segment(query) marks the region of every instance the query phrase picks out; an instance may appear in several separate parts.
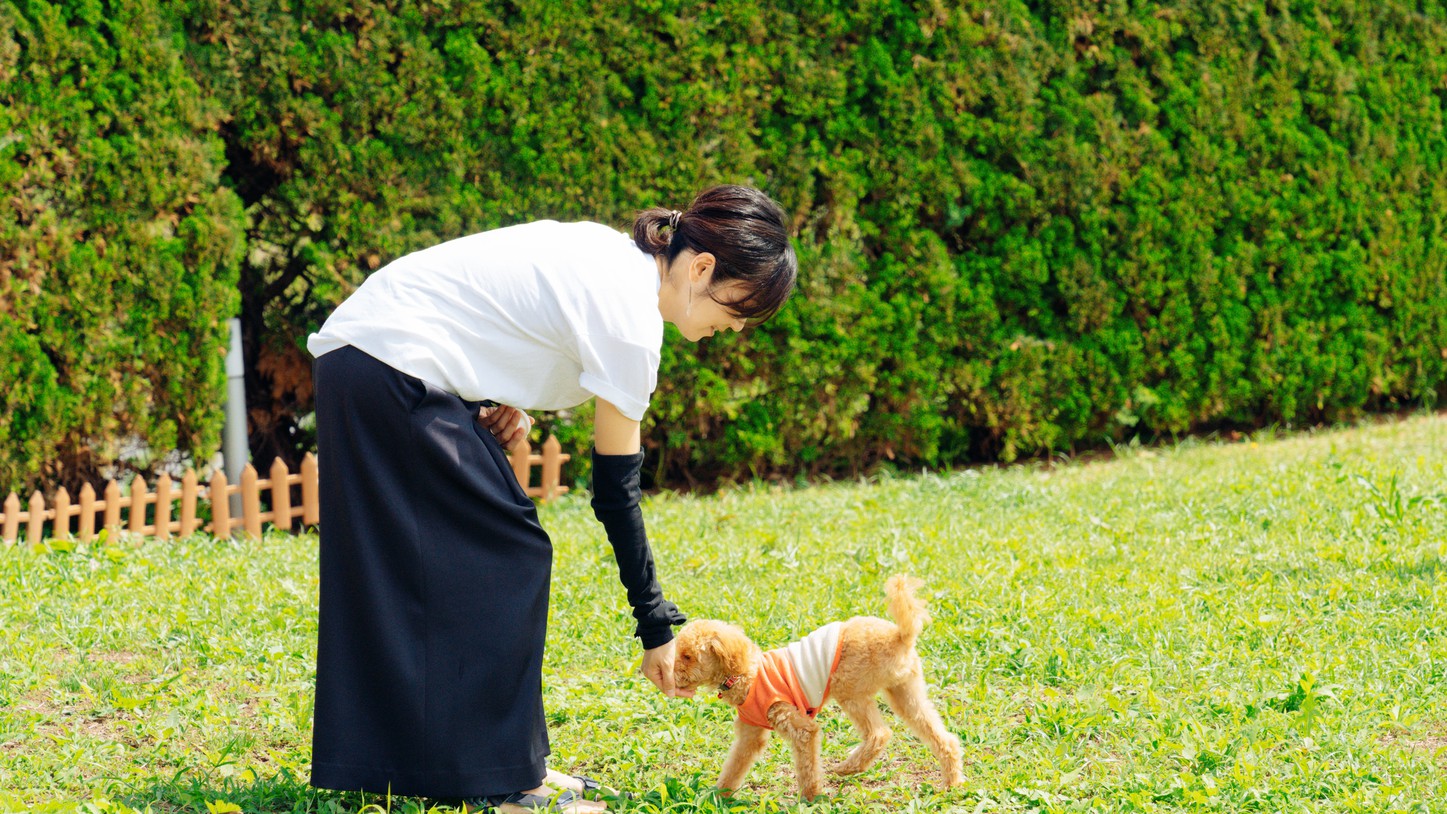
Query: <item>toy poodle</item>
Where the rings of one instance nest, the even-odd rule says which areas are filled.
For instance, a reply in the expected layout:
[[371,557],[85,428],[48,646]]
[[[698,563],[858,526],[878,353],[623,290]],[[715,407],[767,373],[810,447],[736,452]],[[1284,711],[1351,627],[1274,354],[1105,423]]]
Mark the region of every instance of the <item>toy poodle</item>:
[[820,760],[821,728],[815,717],[825,701],[832,700],[842,707],[862,736],[861,743],[829,771],[843,776],[862,772],[874,762],[892,736],[874,698],[881,692],[895,713],[925,742],[941,766],[946,787],[962,784],[962,753],[959,738],[948,731],[927,696],[923,670],[914,645],[929,615],[916,593],[921,581],[896,575],[885,583],[892,622],[873,617],[858,617],[826,625],[798,642],[764,653],[737,626],[714,620],[696,620],[680,630],[675,643],[675,684],[680,691],[715,684],[721,697],[737,709],[734,740],[716,785],[734,791],[767,744],[770,729],[791,745],[799,791],[806,800],[818,796],[821,788]]

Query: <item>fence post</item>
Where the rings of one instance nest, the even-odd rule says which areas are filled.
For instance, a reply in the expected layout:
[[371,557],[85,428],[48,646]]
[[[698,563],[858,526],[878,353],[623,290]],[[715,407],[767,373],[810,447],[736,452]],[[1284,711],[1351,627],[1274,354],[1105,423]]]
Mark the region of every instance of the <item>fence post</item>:
[[69,521],[71,505],[70,497],[67,490],[62,486],[58,490],[55,496],[55,515],[52,534],[54,539],[68,539],[70,535]]
[[37,490],[32,493],[29,503],[27,540],[31,547],[38,547],[42,539],[43,528],[46,517],[44,496]]
[[275,528],[290,531],[292,522],[290,494],[289,469],[281,458],[276,457],[270,471],[273,524]]
[[304,525],[316,526],[319,522],[318,475],[318,465],[316,456],[309,452],[303,458],[301,469],[302,480],[301,487],[303,511],[302,520]]
[[169,475],[163,473],[158,479],[156,486],[155,499],[155,512],[153,534],[159,537],[169,537],[170,531],[171,503],[172,482]]
[[80,514],[78,526],[79,541],[88,543],[93,539],[95,532],[95,491],[92,485],[88,482],[82,485],[80,496]]
[[257,471],[252,464],[247,463],[242,472],[241,483],[241,496],[243,508],[243,518],[245,531],[256,539],[261,538],[260,499]]
[[145,532],[146,509],[149,492],[148,485],[144,479],[138,475],[131,482],[129,501],[129,518],[128,529],[132,534],[141,535]]
[[228,485],[224,471],[216,470],[210,482],[209,495],[213,516],[212,535],[219,539],[231,539],[231,526],[228,495],[227,496]]
[[555,436],[549,436],[543,445],[542,473],[541,478],[542,498],[545,502],[551,500],[556,496],[560,480],[561,468],[561,445]]
[[197,480],[194,470],[188,469],[183,476],[180,511],[179,534],[183,537],[191,535],[197,528],[196,516],[198,495]]
[[112,479],[107,485],[104,492],[105,511],[104,516],[104,527],[112,534],[120,530],[120,486]]
[[3,529],[3,541],[7,544],[14,543],[18,538],[19,510],[20,504],[16,493],[10,492],[3,505],[4,520]]

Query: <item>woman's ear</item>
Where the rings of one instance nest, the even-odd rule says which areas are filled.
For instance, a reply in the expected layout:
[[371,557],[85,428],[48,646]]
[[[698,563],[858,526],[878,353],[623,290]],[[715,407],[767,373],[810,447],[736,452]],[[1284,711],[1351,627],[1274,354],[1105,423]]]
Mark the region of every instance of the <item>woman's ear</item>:
[[712,273],[716,263],[716,257],[710,252],[697,253],[691,260],[689,268],[689,276],[690,282],[695,284],[702,283],[706,286],[710,284]]

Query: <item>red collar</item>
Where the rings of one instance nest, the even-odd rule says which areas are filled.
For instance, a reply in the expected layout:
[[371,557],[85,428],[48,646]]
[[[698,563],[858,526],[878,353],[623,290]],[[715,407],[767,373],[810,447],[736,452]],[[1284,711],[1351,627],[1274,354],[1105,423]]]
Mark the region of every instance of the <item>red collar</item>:
[[728,678],[720,685],[719,694],[719,698],[722,698],[723,694],[734,686],[742,677],[741,675],[736,675]]

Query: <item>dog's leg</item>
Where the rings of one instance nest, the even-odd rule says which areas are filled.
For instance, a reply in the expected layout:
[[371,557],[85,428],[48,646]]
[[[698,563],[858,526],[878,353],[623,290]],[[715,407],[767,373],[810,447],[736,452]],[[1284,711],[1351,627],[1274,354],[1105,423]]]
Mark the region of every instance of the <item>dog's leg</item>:
[[830,767],[831,772],[842,775],[850,775],[862,772],[871,766],[891,739],[892,734],[872,697],[863,699],[836,699],[860,733],[861,741],[844,760]]
[[813,800],[821,791],[820,750],[822,732],[819,724],[788,703],[779,702],[772,705],[766,714],[775,731],[790,744],[793,754],[796,780],[801,796],[806,800]]
[[885,694],[892,709],[929,748],[940,764],[947,788],[963,783],[962,758],[962,748],[958,738],[946,729],[938,713],[929,699],[922,676],[916,675],[902,683],[886,689]]
[[721,788],[730,791],[737,789],[753,764],[766,747],[768,742],[768,730],[745,722],[737,717],[734,723],[735,737],[722,769],[717,785]]

